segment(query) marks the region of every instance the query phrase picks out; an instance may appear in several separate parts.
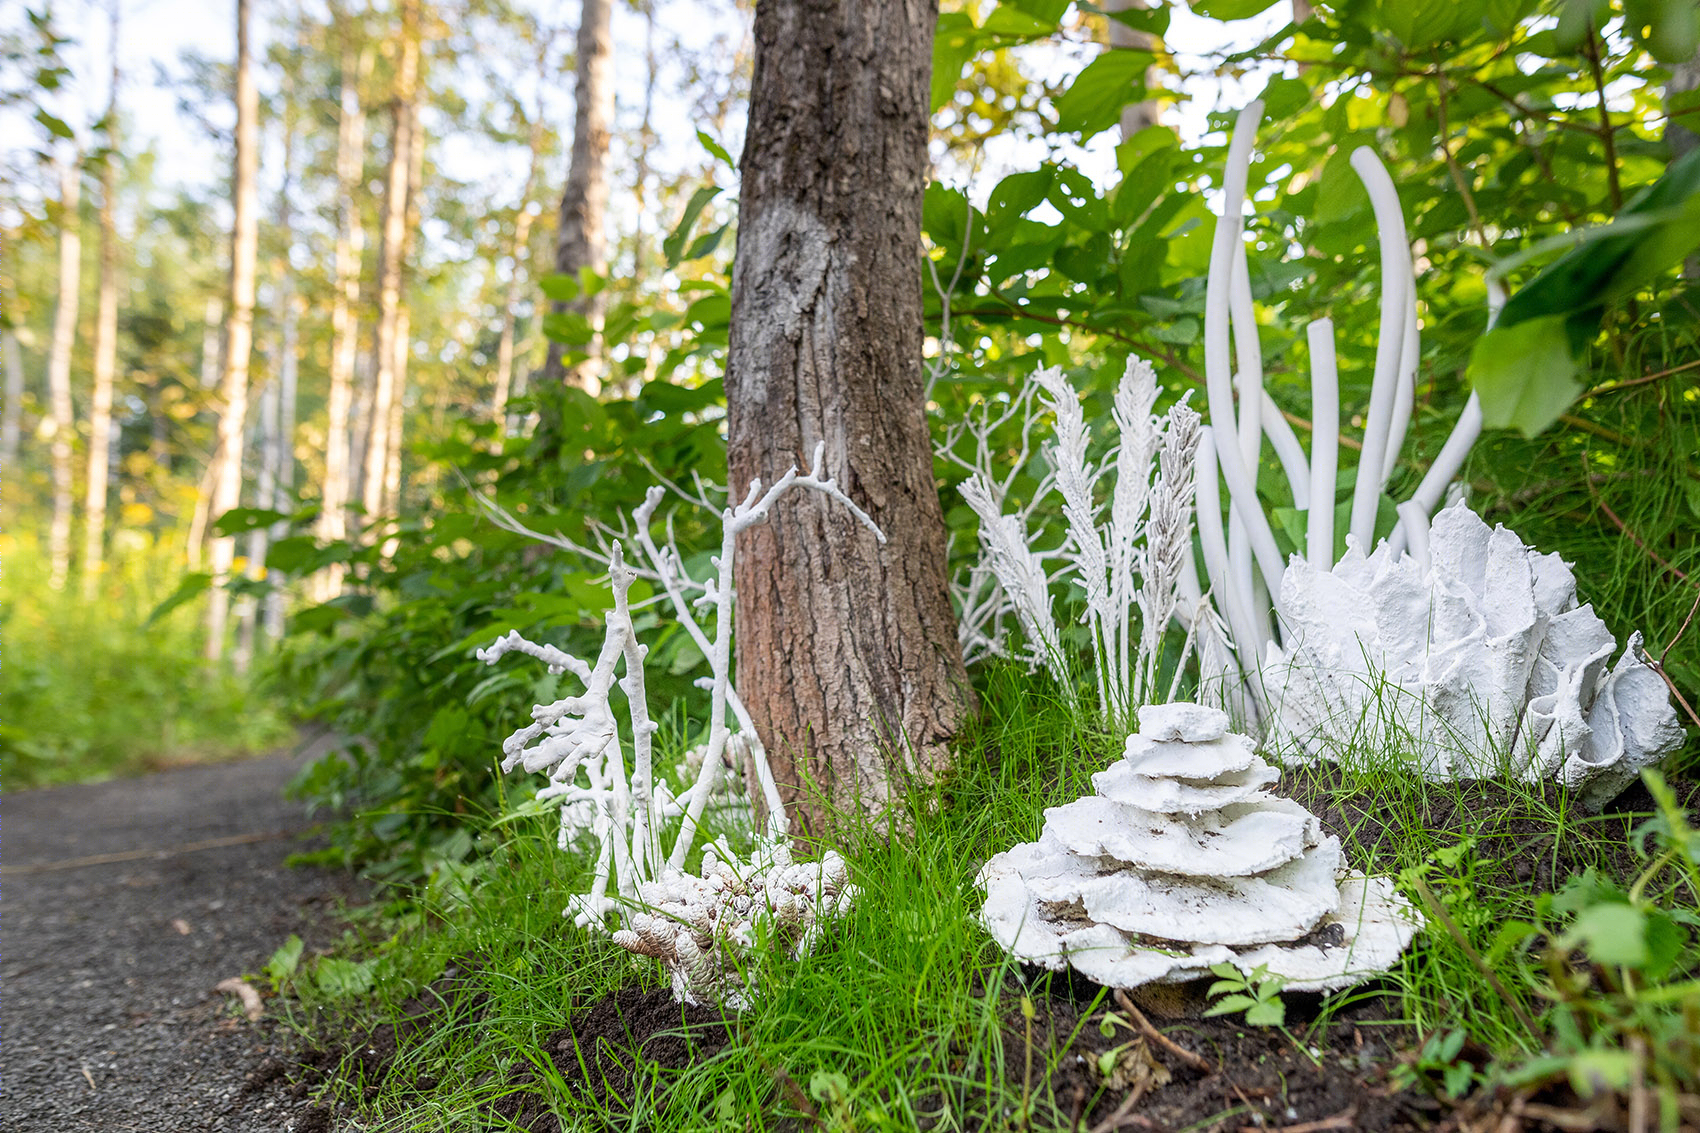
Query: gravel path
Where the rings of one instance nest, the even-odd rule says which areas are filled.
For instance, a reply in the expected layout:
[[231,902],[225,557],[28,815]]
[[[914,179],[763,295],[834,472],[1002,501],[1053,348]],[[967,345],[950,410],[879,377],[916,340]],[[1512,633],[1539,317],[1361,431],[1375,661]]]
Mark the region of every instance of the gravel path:
[[189,767],[136,779],[8,794],[0,806],[4,825],[0,1035],[0,1128],[10,1133],[68,1133],[85,1130],[201,1131],[290,1133],[301,1105],[276,1083],[245,1090],[244,1081],[288,1035],[270,1018],[251,1024],[213,987],[222,979],[257,972],[292,932],[304,936],[309,948],[329,943],[340,932],[331,915],[342,901],[358,899],[359,887],[347,873],[283,866],[311,825],[301,805],[284,801],[281,789],[316,750],[243,762]]

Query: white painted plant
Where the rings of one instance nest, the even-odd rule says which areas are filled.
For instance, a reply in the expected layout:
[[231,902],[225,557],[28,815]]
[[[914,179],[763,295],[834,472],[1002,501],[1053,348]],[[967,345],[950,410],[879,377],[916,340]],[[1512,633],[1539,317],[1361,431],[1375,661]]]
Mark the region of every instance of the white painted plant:
[[[1162,637],[1177,612],[1185,563],[1190,561],[1194,466],[1200,419],[1184,398],[1159,419],[1152,413],[1160,391],[1149,363],[1130,357],[1115,394],[1113,415],[1119,442],[1099,463],[1093,460],[1090,434],[1077,393],[1057,367],[1038,370],[1032,380],[1043,409],[1053,417],[1054,437],[1041,450],[1050,472],[1020,510],[1006,511],[1014,471],[1000,479],[991,471],[986,439],[991,423],[976,430],[978,455],[960,492],[980,520],[981,561],[978,577],[996,582],[983,602],[965,602],[964,622],[994,628],[975,632],[996,647],[1002,626],[996,615],[1010,611],[1024,633],[1028,659],[1045,667],[1065,691],[1073,692],[1054,607],[1053,583],[1066,578],[1075,590],[1090,637],[1097,699],[1109,719],[1128,720],[1134,706],[1174,694],[1157,686]],[[1035,512],[1053,495],[1059,498],[1067,532],[1053,552],[1036,551]],[[1024,416],[1023,449],[1033,428],[1030,394],[1014,405]],[[1179,611],[1189,625],[1193,609]]]
[[[1431,519],[1482,429],[1482,413],[1475,394],[1383,542],[1374,541],[1377,510],[1403,444],[1414,403],[1419,337],[1413,262],[1394,184],[1374,152],[1360,147],[1350,160],[1370,197],[1379,234],[1382,286],[1377,353],[1342,558],[1336,563],[1334,513],[1340,409],[1332,326],[1326,318],[1310,324],[1312,451],[1307,455],[1264,387],[1243,235],[1247,172],[1262,105],[1254,102],[1241,113],[1232,135],[1207,287],[1204,337],[1210,425],[1203,429],[1197,482],[1198,528],[1210,599],[1220,616],[1198,626],[1205,695],[1218,696],[1241,716],[1309,756],[1330,755],[1356,738],[1378,745],[1401,733],[1415,738],[1413,753],[1425,773],[1440,778],[1512,771],[1532,780],[1556,775],[1591,803],[1602,803],[1681,740],[1681,730],[1657,673],[1642,662],[1635,634],[1615,669],[1605,669],[1617,643],[1588,606],[1577,606],[1573,576],[1555,556],[1539,556],[1510,533],[1450,508],[1431,533]],[[1294,508],[1306,516],[1304,545],[1284,561],[1255,485],[1266,437],[1283,469]],[[1189,600],[1204,590],[1195,576],[1181,584]],[[1225,526],[1217,472],[1229,495]],[[1489,286],[1495,309],[1504,297]]]
[[[622,922],[612,939],[632,952],[663,960],[679,1001],[746,1007],[755,993],[756,945],[764,938],[797,955],[812,946],[821,920],[841,914],[855,898],[841,858],[831,852],[820,862],[794,863],[788,850],[786,816],[763,747],[731,680],[732,574],[738,533],[767,520],[774,503],[792,488],[812,490],[837,500],[883,541],[883,533],[822,471],[820,447],[806,476],[794,468],[768,488],[755,481],[742,501],[722,508],[722,545],[708,578],[692,579],[672,542],[658,546],[649,530],[665,492],[653,487],[634,516],[633,536],[647,558],[647,576],[666,594],[678,621],[709,662],[710,719],[707,742],[694,762],[695,780],[679,795],[656,772],[652,742],[657,726],[650,717],[643,678],[648,647],[638,640],[628,594],[640,571],[626,563],[622,541],[610,540],[605,557],[558,537],[538,537],[606,562],[613,599],[601,650],[593,664],[511,633],[477,655],[491,665],[510,652],[524,653],[580,680],[584,692],[533,709],[533,722],[505,740],[503,770],[547,774],[548,784],[537,793],[539,801],[561,800],[560,845],[566,850],[586,828],[598,844],[590,890],[571,897],[567,911],[579,926],[607,930],[610,917]],[[684,871],[705,815],[712,808],[748,815],[749,803],[724,798],[722,774],[736,766],[751,768],[767,817],[751,857],[741,859],[720,843],[706,846],[699,876]],[[536,536],[502,509],[486,502],[486,511],[504,527]],[[623,729],[612,699],[616,683],[625,697],[628,721]],[[696,610],[712,609],[714,622],[705,628]]]
[[1420,918],[1384,878],[1368,878],[1345,868],[1340,844],[1303,808],[1268,791],[1278,772],[1258,756],[1251,738],[1230,733],[1227,713],[1211,707],[1176,702],[1139,709],[1139,732],[1127,738],[1125,757],[1093,777],[1096,794],[1047,810],[1041,838],[991,857],[976,879],[987,895],[980,921],[1000,944],[1020,959],[1055,970],[1070,968],[1103,985],[1126,988],[1199,979],[1218,963],[1279,977],[1290,990],[1341,990],[1392,966],[1420,928]]

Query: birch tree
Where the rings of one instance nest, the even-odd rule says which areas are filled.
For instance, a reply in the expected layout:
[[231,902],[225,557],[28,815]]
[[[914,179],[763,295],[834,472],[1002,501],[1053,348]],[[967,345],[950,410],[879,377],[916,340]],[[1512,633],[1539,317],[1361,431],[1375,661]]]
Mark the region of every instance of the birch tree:
[[52,424],[50,455],[53,505],[49,531],[49,584],[54,590],[63,589],[69,569],[73,502],[73,460],[72,443],[74,424],[70,371],[78,316],[81,265],[80,196],[81,152],[74,149],[68,156],[61,151],[56,159],[59,175],[59,267],[56,311],[47,364],[48,398]]
[[[358,311],[364,234],[357,194],[364,165],[365,116],[360,99],[360,85],[372,58],[360,41],[354,20],[340,6],[333,10],[333,21],[341,41],[341,57],[337,146],[335,162],[338,219],[330,316],[331,336],[325,465],[320,510],[313,533],[323,542],[341,541],[347,536],[346,512],[351,493],[351,415],[358,344]],[[338,562],[327,567],[311,581],[310,598],[321,603],[340,594],[346,566]]]
[[85,538],[81,585],[85,599],[95,598],[104,568],[104,545],[112,431],[112,413],[116,360],[118,303],[116,209],[119,152],[118,99],[120,72],[118,57],[119,29],[119,7],[115,0],[110,9],[111,56],[109,98],[104,118],[106,145],[100,166],[101,197],[98,215],[100,239],[90,421],[85,492]]
[[770,484],[823,444],[828,473],[887,536],[883,544],[828,501],[792,494],[775,507],[771,521],[748,532],[736,558],[737,686],[771,755],[786,805],[805,831],[819,832],[844,810],[880,815],[909,778],[928,780],[947,764],[947,744],[972,704],[945,581],[945,531],[924,410],[920,215],[928,168],[928,93],[936,3],[911,0],[765,0],[756,8],[754,76],[744,150],[727,375],[729,479],[735,497],[756,477]]
[[[611,0],[582,0],[576,43],[575,115],[570,168],[560,206],[554,262],[555,273],[576,277],[584,268],[599,274],[607,270],[605,216],[609,193],[608,159],[614,104],[611,24]],[[563,343],[551,339],[544,367],[545,380],[585,385],[590,377],[587,363],[567,364],[565,354],[592,351],[598,306],[594,296],[581,296],[569,303],[552,302],[551,311],[581,315],[592,332],[583,342]]]
[[[229,302],[221,390],[223,404],[219,422],[215,458],[218,462],[209,511],[214,520],[240,504],[257,259],[257,95],[251,66],[249,0],[236,0],[237,56],[235,74],[236,119],[233,194],[234,213]],[[229,608],[229,592],[225,587],[234,558],[235,537],[224,536],[213,539],[208,560],[214,583],[208,603],[206,657],[215,661],[223,656]]]
[[392,136],[382,211],[377,328],[374,338],[372,394],[368,411],[361,500],[368,525],[384,513],[386,470],[390,449],[391,408],[397,397],[396,366],[408,192],[411,175],[413,134],[418,65],[418,10],[416,0],[404,0],[397,63],[391,100]]
[[546,134],[541,92],[547,81],[546,68],[554,36],[540,31],[538,55],[538,104],[531,113],[528,128],[528,160],[526,176],[520,194],[508,251],[510,265],[503,305],[502,325],[498,341],[495,378],[492,396],[491,417],[497,428],[498,443],[507,430],[507,404],[510,398],[515,358],[517,311],[523,299],[527,274],[524,267],[533,221],[531,206],[540,172]]

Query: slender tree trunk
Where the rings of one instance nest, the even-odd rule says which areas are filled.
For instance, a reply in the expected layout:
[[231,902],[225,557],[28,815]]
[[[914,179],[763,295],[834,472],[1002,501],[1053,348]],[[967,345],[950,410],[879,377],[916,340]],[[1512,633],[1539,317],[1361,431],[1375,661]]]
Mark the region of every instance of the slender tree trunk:
[[11,325],[2,325],[0,329],[0,364],[4,369],[4,400],[0,415],[0,476],[16,469],[20,450],[22,407],[25,385],[21,345]]
[[222,347],[224,310],[222,300],[216,296],[208,298],[204,307],[200,378],[202,388],[208,390],[217,388],[223,371]]
[[[237,31],[235,164],[231,280],[225,356],[221,385],[223,405],[219,423],[217,457],[220,463],[209,509],[213,521],[240,503],[251,347],[257,248],[257,97],[251,67],[248,0],[236,0]],[[214,584],[208,600],[206,658],[217,661],[223,654],[230,596],[225,587],[234,557],[235,539],[228,536],[213,539],[209,558]]]
[[[358,88],[371,56],[358,44],[353,20],[339,8],[334,18],[342,33],[341,89],[336,166],[339,224],[335,248],[335,272],[331,308],[332,339],[327,407],[327,435],[324,480],[314,535],[326,543],[347,538],[346,522],[351,480],[351,423],[358,342],[357,315],[364,234],[356,195],[364,165],[363,152],[365,119]],[[314,579],[309,590],[314,601],[323,602],[340,595],[346,567],[340,563],[329,566]]]
[[384,515],[386,466],[390,449],[391,410],[398,397],[395,366],[399,312],[401,304],[408,190],[410,178],[418,62],[418,12],[415,0],[404,0],[400,52],[392,100],[392,152],[388,170],[383,211],[379,282],[379,315],[374,347],[374,378],[366,441],[362,499],[368,525]]
[[[584,268],[600,274],[608,268],[604,220],[609,195],[608,157],[614,106],[611,23],[612,0],[582,0],[577,46],[574,130],[570,168],[560,207],[555,256],[555,273],[576,276]],[[594,332],[591,340],[579,343],[550,342],[544,369],[545,380],[588,386],[593,379],[589,362],[566,364],[565,353],[595,353]],[[570,303],[552,303],[552,311],[585,316],[594,331],[600,308],[595,296],[583,296]]]
[[[299,377],[299,342],[297,302],[292,269],[285,258],[280,284],[280,360],[277,368],[278,422],[271,462],[274,469],[273,509],[290,510],[295,504],[296,465],[294,445]],[[285,596],[281,588],[275,587],[268,592],[264,606],[266,633],[274,642],[282,638],[284,626]],[[287,246],[293,235],[286,197],[280,205],[280,220]],[[270,530],[269,541],[274,542],[288,535],[288,523],[279,523]]]
[[[273,377],[258,394],[258,419],[253,448],[259,456],[253,506],[268,510],[276,507],[276,479],[272,456],[279,426],[279,384],[275,375],[281,362],[281,349],[275,344],[269,352]],[[236,602],[237,620],[236,646],[232,656],[232,668],[239,674],[247,674],[256,651],[259,617],[258,602],[250,595],[244,595]],[[260,578],[269,540],[269,529],[261,527],[248,530],[245,539],[246,577],[251,580]]]
[[509,250],[510,266],[504,302],[503,319],[498,345],[491,417],[497,428],[497,446],[499,450],[506,427],[507,408],[514,365],[517,311],[523,297],[526,274],[524,267],[533,220],[530,205],[540,171],[544,134],[542,110],[540,105],[530,125],[528,169],[520,199]]
[[927,781],[948,764],[947,744],[972,706],[946,583],[944,527],[924,409],[920,218],[927,172],[928,88],[936,4],[932,0],[766,0],[756,8],[754,76],[744,151],[728,367],[729,483],[736,498],[755,477],[769,484],[824,444],[825,469],[888,537],[883,547],[837,503],[809,491],[785,496],[769,522],[750,531],[736,559],[738,687],[770,752],[786,803],[805,831],[820,833],[843,810],[881,816],[909,777]]
[[[385,455],[383,488],[384,514],[391,517],[400,517],[403,484],[402,453],[408,371],[411,354],[411,332],[410,309],[405,295],[406,267],[412,260],[414,237],[419,228],[425,138],[419,122],[416,99],[409,112],[410,122],[409,170],[401,251],[404,290],[398,308],[396,325],[393,390],[387,434],[388,448]],[[393,535],[385,541],[381,554],[386,558],[393,557],[398,546],[398,537]]]
[[[1147,11],[1151,7],[1150,0],[1109,0],[1103,7],[1108,16],[1109,44],[1112,49],[1130,49],[1156,52],[1162,48],[1161,40],[1151,33],[1133,28],[1114,18],[1116,12]],[[1121,112],[1120,127],[1124,141],[1157,122],[1159,106],[1155,99],[1145,99],[1125,106]],[[1148,67],[1144,73],[1148,89],[1156,69]]]
[[108,147],[101,165],[100,248],[89,443],[85,503],[85,538],[82,580],[83,597],[92,600],[97,593],[104,566],[104,544],[112,431],[112,413],[116,356],[118,290],[116,217],[117,167],[120,139],[117,121],[120,72],[118,63],[119,11],[115,1],[111,11],[111,68],[109,100],[105,118]]
[[49,535],[49,585],[54,589],[63,589],[69,568],[73,499],[72,442],[74,427],[70,371],[78,315],[81,254],[80,216],[80,180],[81,152],[58,158],[60,181],[60,224],[58,301],[48,360],[48,390],[53,429],[51,440],[51,470],[53,490],[53,506]]

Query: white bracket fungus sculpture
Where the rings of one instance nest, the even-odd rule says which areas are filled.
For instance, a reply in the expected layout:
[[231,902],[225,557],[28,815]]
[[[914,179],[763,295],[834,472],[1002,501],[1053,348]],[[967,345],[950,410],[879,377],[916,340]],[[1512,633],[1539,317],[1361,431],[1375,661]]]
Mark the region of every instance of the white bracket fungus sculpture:
[[[817,446],[812,469],[806,476],[793,468],[767,489],[755,480],[743,500],[722,510],[722,544],[708,579],[691,579],[672,543],[659,548],[649,530],[664,489],[652,488],[634,515],[636,539],[679,622],[709,661],[710,720],[708,740],[696,763],[695,782],[679,796],[654,771],[652,739],[657,727],[649,715],[642,668],[649,648],[638,641],[628,594],[639,572],[626,564],[622,543],[613,540],[605,557],[559,538],[539,536],[486,500],[486,511],[503,526],[606,562],[614,603],[606,617],[604,642],[594,665],[511,632],[476,655],[492,665],[509,652],[522,652],[581,680],[585,692],[533,709],[533,722],[504,741],[502,770],[548,774],[549,783],[536,794],[539,801],[561,800],[560,846],[566,850],[587,826],[599,845],[590,891],[571,898],[567,911],[581,927],[605,928],[610,914],[626,921],[612,940],[635,953],[661,959],[670,972],[677,1000],[746,1008],[755,992],[754,947],[763,934],[795,955],[812,948],[820,921],[846,911],[856,895],[842,858],[830,852],[818,863],[794,863],[786,841],[787,821],[763,746],[731,683],[732,573],[738,533],[766,520],[775,502],[793,487],[817,491],[840,502],[883,542],[883,533],[821,470],[823,446]],[[735,752],[743,754],[765,799],[766,827],[750,859],[741,860],[720,844],[706,847],[699,877],[683,871],[728,759]],[[626,698],[630,729],[624,738],[611,700],[616,682]],[[694,605],[713,608],[712,638],[697,618],[687,592],[698,593]],[[676,820],[679,825],[668,848],[663,831]],[[727,714],[736,719],[741,731],[732,733]]]
[[[1574,579],[1557,557],[1538,555],[1505,529],[1493,530],[1458,506],[1447,510],[1431,532],[1431,518],[1483,427],[1475,394],[1411,497],[1397,506],[1397,524],[1383,543],[1374,543],[1377,510],[1410,424],[1420,349],[1413,262],[1394,183],[1373,151],[1360,147],[1350,160],[1368,192],[1379,233],[1382,286],[1379,337],[1362,449],[1351,499],[1345,557],[1335,562],[1334,499],[1341,408],[1331,322],[1322,318],[1310,325],[1312,449],[1308,457],[1265,390],[1243,236],[1247,173],[1262,104],[1254,102],[1239,115],[1231,140],[1206,292],[1205,365],[1211,425],[1203,428],[1197,482],[1198,526],[1211,603],[1220,615],[1197,626],[1206,687],[1272,736],[1297,740],[1302,755],[1331,755],[1357,736],[1379,743],[1402,731],[1415,737],[1418,766],[1433,777],[1481,776],[1509,770],[1531,780],[1555,775],[1599,806],[1681,741],[1681,729],[1659,676],[1641,661],[1636,634],[1616,668],[1605,672],[1616,642],[1588,606],[1577,606]],[[1255,485],[1265,436],[1284,471],[1294,509],[1307,514],[1301,551],[1284,563]],[[1188,558],[1182,592],[1192,602],[1203,590]],[[1228,491],[1227,527],[1223,526],[1217,470]],[[1489,287],[1494,310],[1504,297]],[[1229,643],[1215,640],[1225,624]]]
[[1229,718],[1222,710],[1178,702],[1139,709],[1140,731],[1128,738],[1125,757],[1092,778],[1098,793],[1046,811],[1041,838],[990,858],[977,879],[987,896],[980,920],[994,938],[1018,958],[1057,971],[1069,966],[1102,985],[1124,988],[1185,981],[1207,975],[1213,964],[1231,963],[1249,975],[1260,968],[1294,990],[1338,991],[1392,966],[1422,923],[1387,880],[1345,871],[1340,843],[1298,804],[1268,793],[1278,773],[1258,756],[1250,738],[1228,732]]

